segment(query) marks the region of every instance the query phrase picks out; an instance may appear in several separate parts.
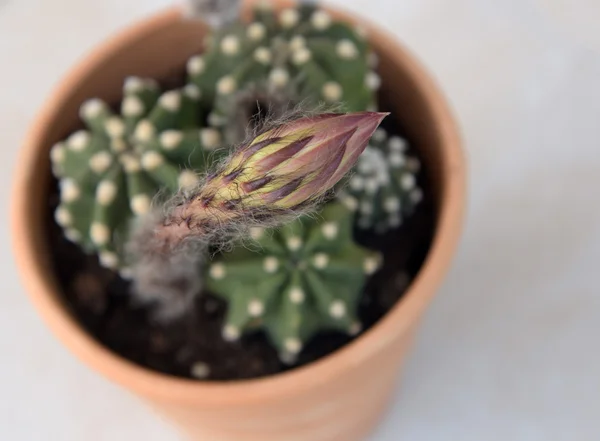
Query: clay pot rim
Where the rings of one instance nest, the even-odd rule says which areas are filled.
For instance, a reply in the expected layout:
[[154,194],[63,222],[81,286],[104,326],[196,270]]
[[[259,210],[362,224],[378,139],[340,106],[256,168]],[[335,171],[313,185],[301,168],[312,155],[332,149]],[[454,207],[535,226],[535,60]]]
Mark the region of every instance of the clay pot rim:
[[[67,74],[55,89],[29,130],[20,154],[11,200],[11,221],[14,253],[26,288],[32,301],[49,326],[64,344],[86,363],[115,382],[144,395],[183,404],[191,403],[209,406],[244,404],[266,400],[277,396],[297,394],[323,383],[351,365],[361,362],[408,328],[429,302],[448,267],[459,238],[465,206],[466,170],[458,129],[450,110],[438,88],[422,67],[408,51],[398,43],[395,49],[403,67],[418,84],[429,105],[445,148],[441,156],[442,196],[437,227],[430,250],[422,267],[403,298],[377,323],[359,337],[335,352],[305,366],[283,373],[255,379],[224,382],[206,382],[169,376],[137,365],[110,351],[88,334],[66,310],[60,300],[59,288],[53,279],[43,277],[42,260],[36,250],[39,246],[31,239],[23,220],[32,210],[33,202],[27,195],[27,171],[34,168],[39,150],[45,143],[42,133],[56,111],[56,104],[69,89],[71,84],[76,84],[112,53],[116,47],[121,47],[155,28],[181,19],[179,8],[173,7],[131,26],[102,44]],[[359,23],[364,26],[370,35],[380,39],[396,41],[395,37],[361,18]],[[335,16],[357,22],[357,18],[347,13],[327,8]]]

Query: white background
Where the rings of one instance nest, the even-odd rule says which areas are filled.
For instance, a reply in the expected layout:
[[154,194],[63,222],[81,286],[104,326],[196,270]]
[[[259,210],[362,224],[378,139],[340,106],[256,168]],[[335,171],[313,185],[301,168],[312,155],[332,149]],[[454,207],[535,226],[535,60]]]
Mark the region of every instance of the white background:
[[[470,159],[469,210],[465,236],[451,273],[428,314],[391,411],[371,441],[414,440],[508,441],[600,440],[600,215],[600,1],[588,0],[344,0],[345,7],[370,17],[397,34],[430,68],[451,100],[462,126]],[[54,83],[77,59],[113,32],[172,1],[166,0],[0,0],[0,165],[0,194],[2,198],[0,326],[0,437],[6,440],[175,441],[174,432],[136,401],[81,365],[51,336],[32,309],[19,282],[10,251],[7,206],[13,162],[28,124]]]

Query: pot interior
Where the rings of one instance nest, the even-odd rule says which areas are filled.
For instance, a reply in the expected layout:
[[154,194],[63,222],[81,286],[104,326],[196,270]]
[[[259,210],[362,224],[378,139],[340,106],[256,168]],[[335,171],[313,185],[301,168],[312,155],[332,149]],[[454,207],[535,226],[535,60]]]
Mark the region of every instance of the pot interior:
[[[54,144],[79,127],[79,107],[85,100],[97,96],[108,102],[119,101],[124,79],[131,75],[152,77],[162,81],[181,74],[189,57],[202,51],[206,29],[200,22],[169,19],[164,19],[143,27],[143,32],[137,31],[136,38],[119,38],[120,44],[106,45],[100,53],[57,91],[53,104],[46,116],[46,124],[40,124],[38,138],[45,144],[39,146],[35,167],[29,168],[31,175],[27,177],[31,190],[31,206],[33,215],[24,220],[42,254],[44,276],[50,280],[55,280],[52,251],[49,246],[45,224],[51,178],[49,151]],[[379,73],[382,79],[383,89],[381,98],[384,109],[392,112],[392,117],[419,153],[424,164],[425,182],[432,197],[436,219],[444,198],[444,189],[441,183],[446,182],[442,135],[434,109],[422,83],[406,65],[407,59],[405,55],[397,52],[397,47],[377,43],[385,38],[375,38],[373,47],[380,60]],[[62,303],[64,298],[56,299]]]

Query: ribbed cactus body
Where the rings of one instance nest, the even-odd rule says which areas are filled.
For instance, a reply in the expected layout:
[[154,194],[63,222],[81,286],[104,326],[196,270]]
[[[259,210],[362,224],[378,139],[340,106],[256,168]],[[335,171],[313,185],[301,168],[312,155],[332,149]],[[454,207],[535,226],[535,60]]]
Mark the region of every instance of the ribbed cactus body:
[[422,191],[417,184],[417,175],[420,169],[420,163],[418,159],[407,154],[407,142],[399,136],[389,136],[383,128],[378,128],[364,152],[359,158],[351,176],[343,191],[339,192],[339,197],[346,206],[355,213],[356,225],[362,230],[372,230],[380,234],[400,226],[406,217],[411,215],[422,198]]
[[223,331],[224,338],[234,340],[244,333],[258,329],[264,329],[284,360],[292,360],[302,350],[303,346],[315,333],[325,330],[337,330],[353,334],[360,331],[361,325],[357,317],[357,306],[366,278],[377,270],[382,260],[378,254],[356,245],[352,239],[352,214],[340,203],[327,204],[323,211],[314,218],[304,217],[276,230],[254,230],[244,247],[237,247],[233,251],[224,253],[208,266],[206,278],[207,288],[228,301],[228,311]]
[[199,100],[200,96],[197,87],[193,85],[161,94],[157,84],[150,79],[127,78],[123,89],[124,97],[121,103],[120,114],[115,113],[106,103],[98,99],[92,99],[82,105],[80,115],[87,128],[76,132],[54,146],[51,151],[53,170],[59,181],[61,202],[55,213],[56,221],[64,228],[67,238],[82,245],[86,250],[98,252],[102,265],[117,269],[123,265],[123,246],[129,234],[130,222],[135,216],[147,213],[150,208],[152,199],[160,192],[172,192],[195,183],[197,179],[196,171],[204,168],[208,152],[220,145],[220,133],[212,128],[200,129]]
[[[322,103],[341,105],[337,110],[348,112],[366,110],[375,105],[375,91],[379,86],[379,78],[369,67],[369,48],[366,40],[348,23],[337,21],[316,6],[304,4],[296,8],[286,9],[278,13],[268,8],[262,7],[255,9],[250,22],[238,22],[214,32],[205,54],[192,57],[187,64],[190,81],[196,84],[214,103],[208,119],[210,124],[219,127],[230,125],[233,116],[245,110],[247,115],[238,124],[246,125],[256,106],[251,99],[254,95],[262,107],[269,108],[274,102],[315,104]],[[239,109],[250,104],[251,109]]]

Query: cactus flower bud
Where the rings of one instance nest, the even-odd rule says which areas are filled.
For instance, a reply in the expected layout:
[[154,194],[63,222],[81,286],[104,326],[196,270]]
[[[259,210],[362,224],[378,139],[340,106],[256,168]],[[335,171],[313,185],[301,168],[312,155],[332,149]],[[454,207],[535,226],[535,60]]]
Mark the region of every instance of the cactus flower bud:
[[219,225],[245,217],[267,219],[280,213],[299,210],[315,201],[334,186],[352,167],[367,145],[371,136],[387,114],[374,112],[361,112],[348,114],[326,114],[298,119],[265,131],[237,149],[217,172],[209,176],[202,187],[174,212],[175,217],[185,221],[188,227],[209,230],[212,225]]

